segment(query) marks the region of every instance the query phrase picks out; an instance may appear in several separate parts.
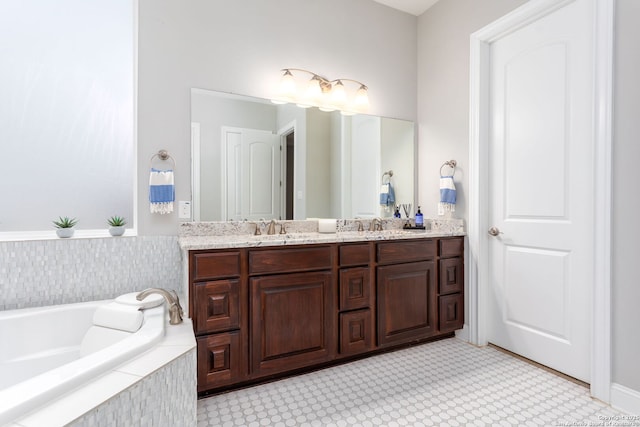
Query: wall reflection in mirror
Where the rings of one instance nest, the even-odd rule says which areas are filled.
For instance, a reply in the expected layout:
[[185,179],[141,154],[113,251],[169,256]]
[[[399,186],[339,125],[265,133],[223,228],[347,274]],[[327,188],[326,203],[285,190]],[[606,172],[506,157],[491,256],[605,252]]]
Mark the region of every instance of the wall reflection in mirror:
[[[415,135],[413,122],[367,115],[344,116],[337,112],[322,112],[315,108],[301,108],[290,104],[276,105],[267,100],[200,89],[191,89],[192,168],[193,221],[293,219],[320,218],[391,217],[394,205],[415,202]],[[389,181],[388,175],[382,175],[389,170],[394,171],[390,180],[394,195],[393,201],[382,205],[382,184]]]

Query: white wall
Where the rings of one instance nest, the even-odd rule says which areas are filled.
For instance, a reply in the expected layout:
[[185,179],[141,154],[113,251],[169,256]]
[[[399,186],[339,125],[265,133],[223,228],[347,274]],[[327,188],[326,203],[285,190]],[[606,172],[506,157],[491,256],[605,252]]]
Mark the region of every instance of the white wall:
[[[467,190],[469,111],[469,35],[522,4],[523,0],[483,0],[480,8],[476,0],[448,0],[439,2],[418,19],[418,65],[419,183],[419,199],[426,213],[433,214],[438,198],[438,171],[444,160],[457,159],[456,184],[460,194],[455,216],[468,219]],[[613,163],[613,207],[612,268],[613,364],[612,381],[634,390],[640,391],[640,372],[637,361],[640,350],[640,335],[636,332],[640,322],[638,274],[636,269],[640,228],[636,215],[640,208],[640,193],[635,187],[640,180],[640,145],[637,140],[640,133],[638,117],[640,110],[640,51],[637,44],[640,39],[640,3],[636,0],[616,0],[614,120]]]
[[636,0],[616,0],[616,14],[614,74],[614,128],[613,151],[613,217],[612,271],[613,381],[640,392],[640,369],[638,365],[638,356],[640,352],[640,335],[637,330],[640,323],[640,289],[637,270],[640,235],[640,223],[637,215],[640,210],[640,192],[637,187],[640,180],[640,144],[637,139],[640,134],[640,80],[640,51],[637,46],[640,39],[640,3]]
[[306,68],[332,78],[352,78],[368,84],[372,114],[416,121],[416,32],[417,18],[368,0],[324,0],[320,1],[282,0],[192,0],[186,1],[156,0],[139,0],[138,113],[138,225],[140,234],[177,234],[177,214],[151,216],[148,207],[148,158],[160,149],[167,149],[176,161],[176,199],[190,200],[190,87],[197,87],[269,98],[280,79],[279,69],[286,67]]
[[441,0],[418,18],[418,106],[419,170],[418,199],[424,215],[437,216],[437,204],[439,200],[439,169],[445,161],[455,159],[458,163],[454,177],[458,196],[455,216],[468,220],[467,191],[468,187],[469,82],[470,34],[476,31],[524,3],[526,0],[483,0],[481,7],[476,0]]

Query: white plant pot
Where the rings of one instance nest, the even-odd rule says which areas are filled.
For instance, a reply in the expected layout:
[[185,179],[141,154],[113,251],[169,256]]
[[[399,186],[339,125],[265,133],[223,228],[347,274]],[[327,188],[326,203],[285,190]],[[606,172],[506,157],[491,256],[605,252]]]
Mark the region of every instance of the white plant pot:
[[57,228],[56,231],[57,236],[61,238],[68,238],[72,237],[74,233],[74,229],[72,228]]
[[123,226],[111,226],[109,229],[109,233],[114,237],[123,235],[125,231],[125,227]]

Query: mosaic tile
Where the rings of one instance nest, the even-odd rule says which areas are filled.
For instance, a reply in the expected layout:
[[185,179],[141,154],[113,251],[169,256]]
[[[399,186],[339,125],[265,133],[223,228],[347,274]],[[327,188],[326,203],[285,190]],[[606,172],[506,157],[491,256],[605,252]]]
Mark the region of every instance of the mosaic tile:
[[197,427],[218,426],[298,426],[302,427],[321,426],[497,426],[602,425],[602,417],[624,414],[590,397],[589,389],[491,347],[476,347],[455,338],[451,338],[372,357],[310,373],[202,399],[198,402]]
[[113,298],[119,295],[144,289],[148,287],[159,287],[173,289],[179,292],[182,288],[182,269],[180,249],[175,236],[142,236],[137,237],[0,242],[0,305],[0,310],[5,310],[80,302]]

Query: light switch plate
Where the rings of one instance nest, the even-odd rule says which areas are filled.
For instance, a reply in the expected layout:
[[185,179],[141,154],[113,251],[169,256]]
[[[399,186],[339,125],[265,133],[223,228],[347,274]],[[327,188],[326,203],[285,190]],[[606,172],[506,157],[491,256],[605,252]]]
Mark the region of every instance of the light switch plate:
[[191,202],[189,201],[179,201],[179,218],[182,219],[191,219]]

